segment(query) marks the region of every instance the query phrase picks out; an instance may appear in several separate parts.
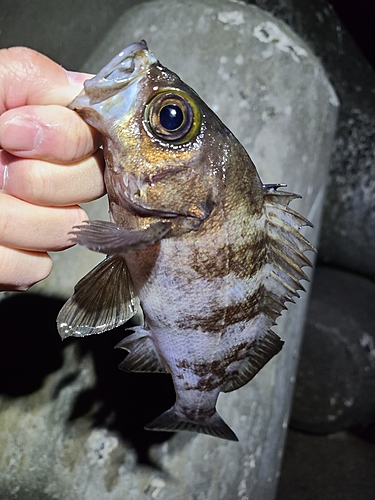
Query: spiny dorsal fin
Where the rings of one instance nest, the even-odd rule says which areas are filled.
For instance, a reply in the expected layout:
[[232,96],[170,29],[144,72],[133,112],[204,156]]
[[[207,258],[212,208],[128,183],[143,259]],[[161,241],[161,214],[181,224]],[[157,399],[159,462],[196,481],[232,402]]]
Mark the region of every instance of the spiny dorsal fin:
[[264,209],[266,220],[265,225],[267,233],[268,246],[266,270],[264,282],[264,291],[263,312],[273,323],[285,307],[287,301],[294,302],[294,297],[299,297],[298,290],[305,290],[299,281],[308,280],[307,275],[302,271],[302,267],[307,266],[313,267],[310,261],[303,252],[316,250],[300,232],[302,226],[313,226],[308,220],[288,206],[290,202],[301,196],[290,193],[271,190],[264,186]]
[[267,236],[266,241],[267,250],[263,267],[260,272],[261,282],[257,290],[258,304],[258,314],[261,319],[259,337],[250,344],[247,355],[236,370],[236,375],[231,377],[221,390],[225,392],[230,392],[244,385],[255,376],[262,367],[276,354],[280,351],[284,342],[270,329],[276,322],[282,311],[287,308],[286,302],[294,302],[294,298],[299,297],[298,290],[305,290],[300,281],[309,277],[303,272],[302,267],[312,265],[310,261],[303,253],[307,250],[316,250],[298,230],[303,226],[312,226],[309,221],[288,206],[289,202],[301,196],[290,193],[275,191],[281,185],[264,185],[264,223]]
[[[123,324],[135,315],[140,308],[139,299],[134,293],[129,273],[125,261],[122,257],[114,256],[107,258],[100,263],[78,282],[73,295],[65,304],[59,313],[57,320],[57,325],[60,336],[64,339],[70,336],[76,336],[80,337],[105,332]],[[113,284],[108,287],[108,283]]]

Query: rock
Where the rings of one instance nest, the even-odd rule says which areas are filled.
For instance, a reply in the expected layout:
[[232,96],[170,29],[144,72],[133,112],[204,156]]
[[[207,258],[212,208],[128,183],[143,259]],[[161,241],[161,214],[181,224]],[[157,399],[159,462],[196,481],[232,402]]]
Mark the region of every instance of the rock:
[[319,259],[326,264],[339,267],[375,278],[375,151],[374,147],[375,137],[375,72],[338,18],[331,4],[325,0],[250,0],[256,5],[271,12],[277,17],[283,20],[305,40],[321,60],[336,91],[341,104],[334,148],[331,164],[319,248]]
[[[274,497],[287,424],[307,296],[305,294],[280,320],[276,330],[286,342],[282,352],[269,363],[252,382],[239,390],[220,397],[218,411],[239,436],[240,443],[227,442],[202,435],[186,434],[164,435],[142,431],[142,425],[171,405],[170,379],[161,375],[125,374],[117,370],[112,349],[122,332],[113,332],[94,338],[72,340],[64,350],[62,367],[47,373],[36,389],[15,399],[10,393],[4,396],[0,414],[0,444],[1,448],[0,479],[2,497],[9,499],[108,500],[149,498],[166,499],[197,499],[259,498],[266,500]],[[142,4],[124,14],[93,53],[84,68],[94,71],[103,66],[113,54],[135,40],[146,38],[151,49],[166,66],[180,74],[222,118],[248,149],[256,163],[264,182],[286,182],[290,190],[303,194],[303,200],[292,204],[312,221],[318,230],[307,234],[316,243],[338,102],[319,62],[304,43],[285,25],[259,9],[236,2],[208,0],[204,2],[161,1]],[[48,301],[46,295],[61,296],[80,278],[86,256],[76,254],[73,267],[71,251],[61,254],[50,279],[36,289]],[[46,305],[35,303],[26,317],[34,325]],[[17,332],[10,321],[9,337],[17,340]],[[101,204],[94,209],[103,218],[107,209]],[[36,346],[42,348],[37,331],[32,336]],[[52,337],[57,334],[53,323],[46,327]],[[20,365],[18,377],[22,379],[24,366]],[[28,309],[17,304],[12,311]]]
[[36,0],[26,4],[24,0],[13,0],[2,5],[0,21],[1,43],[1,48],[19,45],[30,47],[45,54],[61,64],[67,69],[79,70],[95,46],[100,42],[103,36],[123,12],[134,4],[134,0],[112,0],[104,2],[100,0],[92,0],[78,4],[75,0],[64,0],[57,9],[55,3],[44,0]]
[[341,432],[326,436],[309,435],[294,431],[289,431],[279,485],[275,500],[354,500],[369,500],[373,498],[375,489],[374,465],[375,461],[375,447],[346,432]]
[[375,300],[375,284],[367,279],[336,269],[323,267],[316,268],[306,323],[292,411],[291,427],[308,432],[323,433],[336,432],[353,426],[366,425],[375,422],[375,322],[373,311]]

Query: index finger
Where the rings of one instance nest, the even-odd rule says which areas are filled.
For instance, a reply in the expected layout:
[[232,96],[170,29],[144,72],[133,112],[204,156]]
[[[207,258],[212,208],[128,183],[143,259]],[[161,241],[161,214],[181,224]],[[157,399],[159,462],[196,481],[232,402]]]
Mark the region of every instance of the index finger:
[[34,50],[23,47],[12,47],[8,49],[0,49],[0,115],[7,110],[31,104],[57,104],[65,106],[69,104],[82,88],[83,82],[92,76],[86,74],[69,72],[47,57]]

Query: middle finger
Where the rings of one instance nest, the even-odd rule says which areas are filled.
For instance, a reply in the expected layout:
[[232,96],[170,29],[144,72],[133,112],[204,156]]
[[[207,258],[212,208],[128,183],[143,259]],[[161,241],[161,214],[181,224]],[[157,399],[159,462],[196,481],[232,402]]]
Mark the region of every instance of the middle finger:
[[100,146],[100,139],[98,133],[81,119],[77,113],[65,107],[56,105],[34,106],[30,105],[8,110],[0,116],[0,143],[2,148],[17,156],[45,160],[57,163],[68,163],[78,161],[94,152]]
[[61,250],[73,245],[69,233],[73,226],[79,225],[85,220],[87,220],[87,215],[80,207],[76,206],[56,208],[38,206],[30,204],[1,192],[0,193],[0,245],[23,250],[40,251],[44,252]]
[[68,165],[55,164],[40,160],[21,159],[5,151],[0,151],[0,172],[5,170],[4,182],[0,181],[0,187],[6,193],[20,199],[36,205],[55,206],[67,206],[94,200],[105,194],[103,175],[104,163],[102,150],[98,150],[95,154],[81,161]]

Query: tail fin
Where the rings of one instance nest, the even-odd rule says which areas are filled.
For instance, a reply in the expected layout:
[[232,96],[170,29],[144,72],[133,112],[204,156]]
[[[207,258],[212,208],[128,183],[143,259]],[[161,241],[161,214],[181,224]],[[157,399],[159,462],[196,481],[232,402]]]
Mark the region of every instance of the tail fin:
[[235,441],[239,441],[235,434],[219,415],[216,411],[213,415],[205,420],[192,421],[177,414],[174,406],[154,420],[149,424],[145,426],[145,430],[164,431],[172,432],[177,431],[190,431],[214,436],[220,438]]

